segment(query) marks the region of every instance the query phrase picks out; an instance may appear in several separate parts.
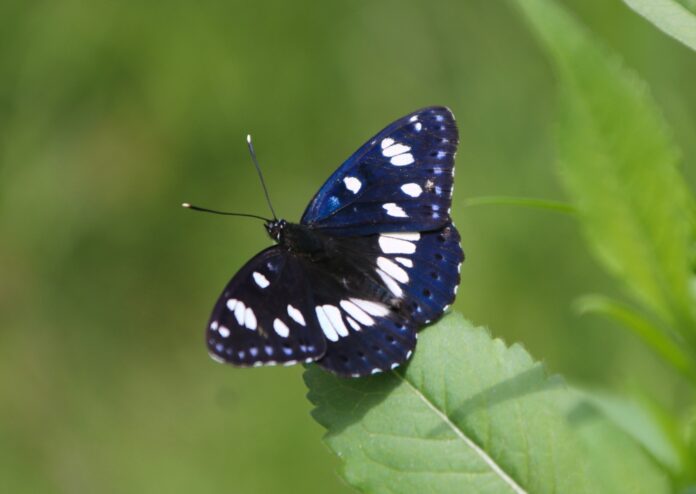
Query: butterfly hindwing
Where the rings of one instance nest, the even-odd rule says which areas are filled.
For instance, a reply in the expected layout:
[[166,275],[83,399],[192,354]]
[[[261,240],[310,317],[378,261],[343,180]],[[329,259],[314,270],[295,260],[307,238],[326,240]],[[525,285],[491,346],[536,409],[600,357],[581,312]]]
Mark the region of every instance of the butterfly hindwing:
[[458,142],[458,132],[452,113],[445,107],[429,107],[410,114],[394,122],[372,138],[350,157],[326,182],[310,203],[302,218],[301,223],[341,236],[360,235],[389,231],[420,231],[437,229],[448,222],[454,174],[454,158]]

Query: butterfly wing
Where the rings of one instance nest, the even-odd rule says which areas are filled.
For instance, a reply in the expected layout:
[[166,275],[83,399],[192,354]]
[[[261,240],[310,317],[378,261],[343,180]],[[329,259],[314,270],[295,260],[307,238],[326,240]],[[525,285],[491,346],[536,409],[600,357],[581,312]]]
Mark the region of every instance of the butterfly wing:
[[459,279],[459,271],[463,258],[459,235],[451,223],[439,230],[426,232],[391,233],[361,237],[340,238],[332,260],[332,269],[322,265],[312,267],[327,272],[340,273],[341,282],[326,287],[316,295],[317,305],[328,316],[318,320],[320,327],[334,327],[337,337],[327,339],[326,352],[317,364],[335,373],[355,377],[395,368],[408,360],[415,345],[416,331],[425,324],[439,317],[455,297]]
[[408,360],[416,342],[416,331],[424,324],[438,317],[453,300],[459,280],[458,268],[463,259],[458,233],[450,224],[441,229],[423,233],[394,233],[356,237],[332,237],[327,251],[319,258],[294,253],[279,247],[271,247],[253,258],[230,282],[217,302],[208,325],[207,336],[210,355],[217,360],[241,366],[317,361],[320,366],[340,375],[357,377],[395,368]]
[[458,131],[451,111],[444,107],[429,107],[410,114],[392,123],[362,146],[328,179],[310,203],[303,215],[301,223],[340,236],[365,235],[373,233],[434,230],[448,224],[454,173],[454,157],[458,142]]
[[[218,299],[208,324],[207,339],[209,353],[214,360],[244,367],[315,361],[326,355],[329,347],[328,358],[320,364],[338,374],[358,376],[392,368],[407,360],[415,345],[415,326],[406,313],[389,306],[390,295],[374,277],[366,277],[361,257],[327,256],[320,262],[278,247],[270,247],[255,257],[236,274]],[[344,253],[354,253],[356,249],[350,249]]]
[[307,278],[307,273],[300,259],[277,245],[263,251],[246,264],[231,280],[217,301],[209,321],[206,338],[210,355],[216,360],[242,366],[283,363],[288,365],[300,361],[311,361],[325,354],[326,342],[313,320],[313,312],[307,312],[306,308],[313,306],[312,294]]

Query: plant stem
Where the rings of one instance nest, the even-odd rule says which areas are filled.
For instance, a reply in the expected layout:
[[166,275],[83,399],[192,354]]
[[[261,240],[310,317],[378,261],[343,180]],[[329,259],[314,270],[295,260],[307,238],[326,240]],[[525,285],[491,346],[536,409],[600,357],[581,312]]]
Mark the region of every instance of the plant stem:
[[520,206],[540,209],[544,209],[567,214],[575,214],[576,210],[572,205],[558,201],[532,198],[505,196],[483,196],[479,197],[470,198],[464,201],[464,206],[467,207],[483,205],[501,205]]

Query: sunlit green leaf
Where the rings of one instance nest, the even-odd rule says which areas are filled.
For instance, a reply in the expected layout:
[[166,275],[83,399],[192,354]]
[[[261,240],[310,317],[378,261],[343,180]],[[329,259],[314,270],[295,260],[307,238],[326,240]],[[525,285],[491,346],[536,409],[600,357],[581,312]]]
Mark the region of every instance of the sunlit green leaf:
[[[328,430],[325,441],[344,463],[343,475],[349,483],[365,492],[421,493],[426,492],[534,493],[667,492],[663,477],[635,444],[615,431],[600,445],[604,452],[596,452],[587,435],[592,435],[578,411],[578,399],[559,378],[549,378],[542,367],[520,346],[507,347],[502,341],[492,338],[485,329],[473,327],[458,314],[452,314],[422,333],[414,357],[406,369],[364,379],[341,379],[312,366],[305,374],[310,400],[317,406],[312,415]],[[592,430],[612,431],[610,424],[592,421]],[[598,455],[602,457],[601,465],[593,460]]]
[[693,50],[696,50],[696,16],[681,4],[673,0],[623,0],[627,5],[668,35],[678,40]]

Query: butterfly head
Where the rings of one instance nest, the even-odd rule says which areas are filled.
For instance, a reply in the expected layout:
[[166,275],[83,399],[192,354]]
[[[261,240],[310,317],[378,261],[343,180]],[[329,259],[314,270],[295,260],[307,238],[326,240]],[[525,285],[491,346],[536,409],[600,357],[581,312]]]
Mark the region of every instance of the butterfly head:
[[270,237],[277,242],[280,243],[282,239],[284,231],[287,226],[286,220],[280,219],[278,220],[267,221],[265,224],[266,229]]

